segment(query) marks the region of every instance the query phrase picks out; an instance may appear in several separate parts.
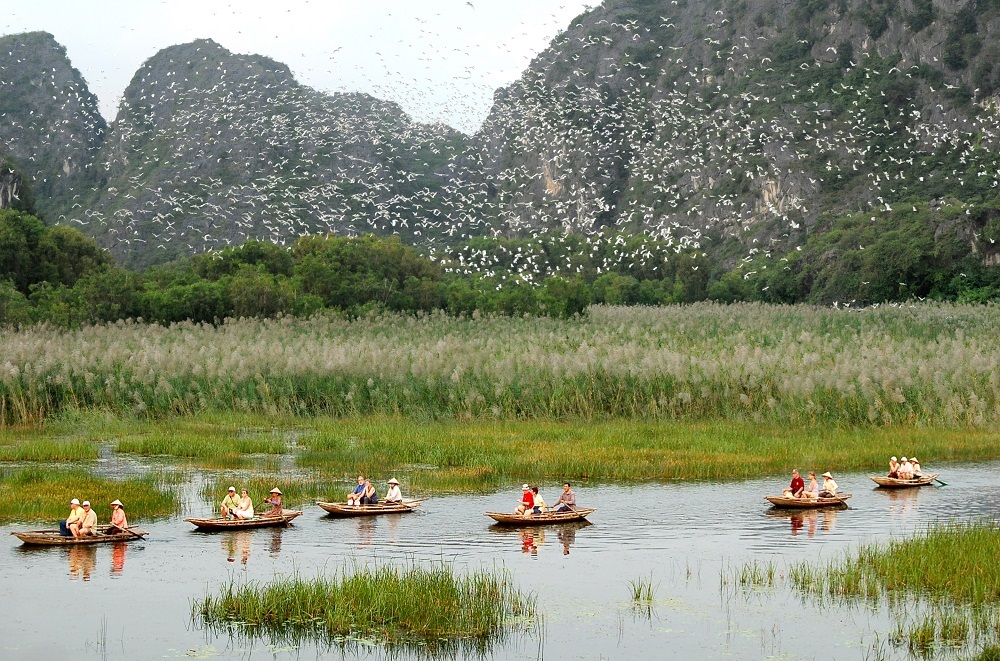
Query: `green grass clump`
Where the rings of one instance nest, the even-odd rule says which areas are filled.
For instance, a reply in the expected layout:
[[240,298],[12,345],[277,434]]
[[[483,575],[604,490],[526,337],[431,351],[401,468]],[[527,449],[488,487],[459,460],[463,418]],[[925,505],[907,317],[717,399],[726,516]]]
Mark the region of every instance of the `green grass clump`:
[[955,604],[984,605],[1000,603],[1000,565],[994,561],[1000,548],[1000,529],[989,523],[948,523],[936,525],[914,538],[864,545],[843,561],[819,570],[803,562],[793,566],[790,573],[793,584],[805,591],[877,600],[881,595],[923,595],[934,601],[945,600]]
[[362,638],[395,646],[425,646],[432,649],[448,649],[460,641],[465,641],[482,654],[504,636],[508,627],[533,622],[536,616],[536,599],[518,592],[507,572],[483,571],[460,575],[448,564],[429,567],[415,565],[403,568],[388,565],[344,570],[338,575],[306,579],[297,575],[273,580],[266,584],[252,582],[224,585],[217,596],[209,595],[192,603],[193,615],[209,626],[246,625],[244,631],[270,635],[273,640],[296,641],[313,638],[330,643],[343,643],[348,639]]
[[287,509],[294,508],[320,500],[328,501],[332,500],[339,501],[344,500],[349,490],[345,483],[335,483],[322,477],[293,477],[277,475],[259,474],[244,475],[240,473],[227,476],[220,476],[213,482],[206,483],[201,490],[201,496],[208,502],[220,505],[227,492],[228,486],[235,486],[238,492],[245,488],[258,510],[263,506],[259,505],[268,497],[272,488],[281,489],[283,506]]
[[90,500],[98,516],[99,523],[107,523],[110,516],[109,502],[118,498],[124,503],[130,522],[173,514],[179,510],[180,502],[175,492],[166,486],[167,479],[156,476],[130,477],[119,481],[97,476],[85,470],[69,469],[29,468],[10,472],[0,472],[0,520],[58,520],[68,516],[70,499]]
[[808,593],[848,600],[861,600],[874,605],[885,597],[899,623],[895,639],[915,656],[933,657],[943,648],[960,649],[974,644],[984,649],[980,658],[989,658],[990,651],[1000,644],[1000,566],[994,561],[1000,546],[1000,529],[990,522],[937,524],[913,538],[866,545],[848,555],[844,560],[818,568],[803,562],[793,566],[789,574],[792,584]]
[[116,448],[118,452],[131,453],[149,456],[159,455],[220,460],[226,458],[235,458],[250,454],[282,454],[286,448],[285,440],[273,432],[255,430],[224,428],[214,425],[194,424],[189,421],[183,428],[166,431],[154,431],[149,434],[124,436],[117,441]]
[[94,460],[99,457],[99,449],[96,444],[85,439],[75,438],[32,438],[31,434],[27,434],[21,441],[7,444],[0,444],[0,461],[38,462],[57,461],[81,461]]
[[628,587],[632,602],[635,604],[650,604],[654,601],[655,593],[655,589],[652,582],[652,577],[647,578],[641,577],[628,581]]

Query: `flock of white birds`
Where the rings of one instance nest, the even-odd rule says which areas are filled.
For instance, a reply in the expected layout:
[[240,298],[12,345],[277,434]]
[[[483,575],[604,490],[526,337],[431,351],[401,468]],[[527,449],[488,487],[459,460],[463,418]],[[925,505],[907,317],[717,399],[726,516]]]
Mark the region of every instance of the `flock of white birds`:
[[[54,178],[72,179],[83,168],[95,168],[106,184],[67,192],[68,206],[58,218],[95,236],[120,256],[154,251],[145,263],[259,239],[285,244],[309,233],[399,234],[456,272],[536,282],[551,274],[574,274],[590,263],[602,271],[658,268],[674,252],[707,250],[706,235],[740,236],[746,246],[745,269],[760,269],[800,246],[818,210],[841,190],[841,209],[877,217],[943,183],[962,202],[964,188],[993,189],[1000,186],[1000,118],[990,101],[976,98],[973,112],[956,110],[914,65],[858,50],[844,68],[834,47],[812,46],[813,55],[784,75],[775,74],[770,52],[780,35],[774,30],[754,38],[734,32],[726,15],[718,10],[695,44],[672,36],[676,19],[662,15],[658,26],[604,18],[588,29],[575,25],[558,37],[516,84],[498,93],[496,106],[478,134],[467,137],[445,126],[415,124],[396,106],[362,94],[326,94],[298,85],[284,66],[260,57],[234,55],[209,40],[165,49],[137,72],[104,142],[83,130],[63,131],[51,124],[52,108],[11,119],[0,113],[2,140],[60,154],[62,167],[37,166],[31,156],[19,164],[41,190]],[[104,129],[86,88],[54,69],[32,75],[29,83],[47,91],[59,112],[98,134]],[[468,242],[478,236],[530,237],[515,248],[470,248]],[[884,98],[886,81],[913,82],[914,98],[898,104]],[[17,65],[18,51],[0,52],[0,95]],[[555,258],[550,246],[571,234],[583,236]],[[818,72],[843,67],[832,90]],[[624,234],[648,238],[625,247]],[[654,55],[643,59],[629,55],[636,47]]]

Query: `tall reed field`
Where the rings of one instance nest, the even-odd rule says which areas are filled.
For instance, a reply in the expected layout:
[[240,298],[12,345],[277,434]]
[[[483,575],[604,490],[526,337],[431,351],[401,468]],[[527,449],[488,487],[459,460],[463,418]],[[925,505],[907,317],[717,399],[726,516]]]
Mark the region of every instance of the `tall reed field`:
[[123,501],[130,522],[140,523],[144,519],[167,516],[179,512],[180,502],[174,490],[168,487],[165,479],[155,475],[114,480],[96,476],[85,470],[33,467],[19,470],[0,471],[0,520],[46,520],[55,521],[66,518],[69,512],[69,503],[72,498],[91,501],[101,523],[108,523],[110,515],[110,501],[117,499]]
[[[211,627],[219,628],[235,624],[246,626],[257,635],[267,634],[272,640],[294,642],[310,638],[333,644],[361,638],[395,647],[418,647],[445,652],[465,648],[484,654],[514,627],[531,628],[537,615],[535,598],[521,593],[506,572],[484,570],[460,575],[448,564],[427,567],[419,565],[404,567],[388,565],[346,569],[335,575],[304,578],[297,575],[275,578],[271,583],[246,582],[225,584],[218,595],[209,594],[193,602],[191,615]],[[466,646],[455,646],[460,641],[466,641]]]
[[130,321],[69,331],[40,326],[0,334],[0,418],[8,424],[37,423],[59,413],[95,409],[142,417],[229,410],[267,414],[396,415],[430,418],[628,418],[686,420],[718,419],[805,425],[987,427],[1000,423],[1000,306],[929,304],[847,311],[804,306],[727,305],[707,304],[653,308],[594,307],[578,319],[376,314],[353,320],[325,316],[308,319],[230,320],[217,326],[185,323],[165,327]]

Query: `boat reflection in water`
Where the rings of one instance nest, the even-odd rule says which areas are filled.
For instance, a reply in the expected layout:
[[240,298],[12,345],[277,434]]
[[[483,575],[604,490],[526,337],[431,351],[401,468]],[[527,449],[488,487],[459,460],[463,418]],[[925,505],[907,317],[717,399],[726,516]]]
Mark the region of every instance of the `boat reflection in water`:
[[246,565],[250,556],[252,536],[252,530],[238,530],[236,531],[229,531],[221,533],[222,536],[221,541],[222,549],[226,553],[228,562],[234,563],[238,555],[242,565]]
[[128,544],[124,542],[117,542],[112,545],[111,570],[111,575],[114,577],[119,576],[123,573],[126,555],[126,551]]
[[878,489],[877,491],[886,495],[889,501],[889,513],[893,515],[897,515],[905,513],[918,508],[918,499],[921,489],[917,488],[901,488],[899,489]]
[[516,537],[520,544],[522,553],[537,556],[539,549],[544,545],[547,533],[550,537],[554,531],[561,546],[563,555],[569,555],[571,546],[576,543],[576,535],[578,530],[593,525],[588,521],[583,520],[560,524],[553,524],[541,526],[515,526],[495,525],[489,527],[490,532],[502,536]]
[[838,510],[830,508],[816,510],[803,510],[773,509],[766,512],[768,516],[789,519],[791,535],[797,537],[804,529],[809,537],[814,537],[818,528],[825,532],[834,531]]
[[270,557],[275,558],[279,555],[281,549],[282,539],[282,528],[273,528],[270,530],[271,536],[268,546],[268,550]]
[[78,580],[89,581],[96,566],[96,559],[97,549],[95,545],[76,545],[68,548],[67,552],[69,568],[69,572],[71,580]]

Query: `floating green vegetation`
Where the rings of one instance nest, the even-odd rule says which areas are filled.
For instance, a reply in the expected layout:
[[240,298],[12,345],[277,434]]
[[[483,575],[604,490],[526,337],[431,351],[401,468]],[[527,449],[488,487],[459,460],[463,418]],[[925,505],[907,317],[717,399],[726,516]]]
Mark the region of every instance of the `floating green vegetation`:
[[358,419],[321,418],[310,422],[316,432],[299,438],[297,463],[343,479],[362,474],[384,480],[394,475],[416,492],[490,490],[525,481],[633,480],[708,479],[734,480],[784,473],[791,468],[842,471],[882,467],[887,456],[901,453],[900,448],[919,448],[928,465],[945,460],[1000,455],[994,434],[976,430],[804,428],[735,422],[683,422],[620,420],[434,421],[379,417]]
[[648,578],[642,577],[628,581],[628,587],[631,599],[634,604],[644,605],[653,603],[655,598],[655,589],[652,582],[652,576]]
[[414,565],[403,568],[389,565],[347,569],[336,575],[307,579],[297,575],[276,579],[266,584],[254,582],[225,584],[217,596],[208,595],[192,604],[193,616],[214,629],[237,624],[246,635],[267,635],[274,641],[291,642],[312,639],[331,644],[347,645],[359,639],[380,642],[390,646],[418,647],[432,651],[446,651],[463,647],[484,654],[507,635],[512,627],[531,628],[536,620],[536,599],[517,590],[507,572],[485,570],[458,575],[449,564],[427,567]]
[[178,457],[201,458],[218,460],[222,458],[232,459],[251,454],[282,454],[286,449],[286,442],[280,432],[241,428],[227,428],[216,425],[196,424],[192,421],[186,421],[183,426],[177,425],[171,430],[158,430],[140,435],[129,435],[119,439],[116,446],[118,452],[146,455],[166,455]]
[[56,520],[67,517],[70,499],[91,500],[100,522],[106,523],[110,514],[108,503],[117,498],[124,503],[130,520],[137,521],[148,518],[166,516],[179,511],[180,502],[174,490],[169,488],[170,477],[155,475],[114,480],[97,476],[85,470],[73,469],[28,468],[14,471],[0,472],[0,520]]
[[238,492],[245,488],[258,509],[269,506],[260,504],[267,498],[272,488],[278,488],[282,493],[282,503],[285,508],[293,508],[319,500],[332,500],[339,501],[345,498],[349,490],[345,484],[335,484],[329,480],[318,477],[293,477],[276,474],[248,474],[238,472],[231,475],[220,476],[213,482],[209,482],[202,486],[201,495],[207,502],[220,504],[227,492],[228,486],[235,486]]
[[332,317],[228,320],[220,325],[181,323],[166,327],[129,321],[68,331],[41,325],[0,335],[0,420],[8,424],[38,423],[60,414],[101,409],[122,416],[162,418],[208,411],[241,411],[267,415],[406,416],[430,418],[624,418],[766,422],[776,425],[921,426],[984,428],[1000,424],[996,369],[1000,351],[994,341],[1000,306],[930,304],[847,311],[816,307],[701,304],[652,308],[592,307],[579,319],[386,314],[374,314],[351,320]]
[[23,462],[80,461],[93,460],[99,458],[99,449],[96,443],[80,438],[50,437],[36,438],[33,433],[27,432],[16,442],[0,444],[0,461],[16,461]]
[[984,655],[1000,643],[1000,566],[994,561],[1000,545],[1000,529],[990,522],[939,524],[912,538],[862,546],[841,561],[820,568],[803,562],[792,566],[789,573],[792,584],[800,589],[825,599],[858,600],[875,605],[885,598],[899,625],[892,642],[919,656],[934,656],[943,648],[960,649],[972,646],[980,647]]
[[720,581],[722,585],[734,585],[744,589],[753,588],[770,588],[774,586],[776,579],[779,575],[775,563],[771,561],[761,562],[756,559],[737,568],[724,569],[720,574]]

